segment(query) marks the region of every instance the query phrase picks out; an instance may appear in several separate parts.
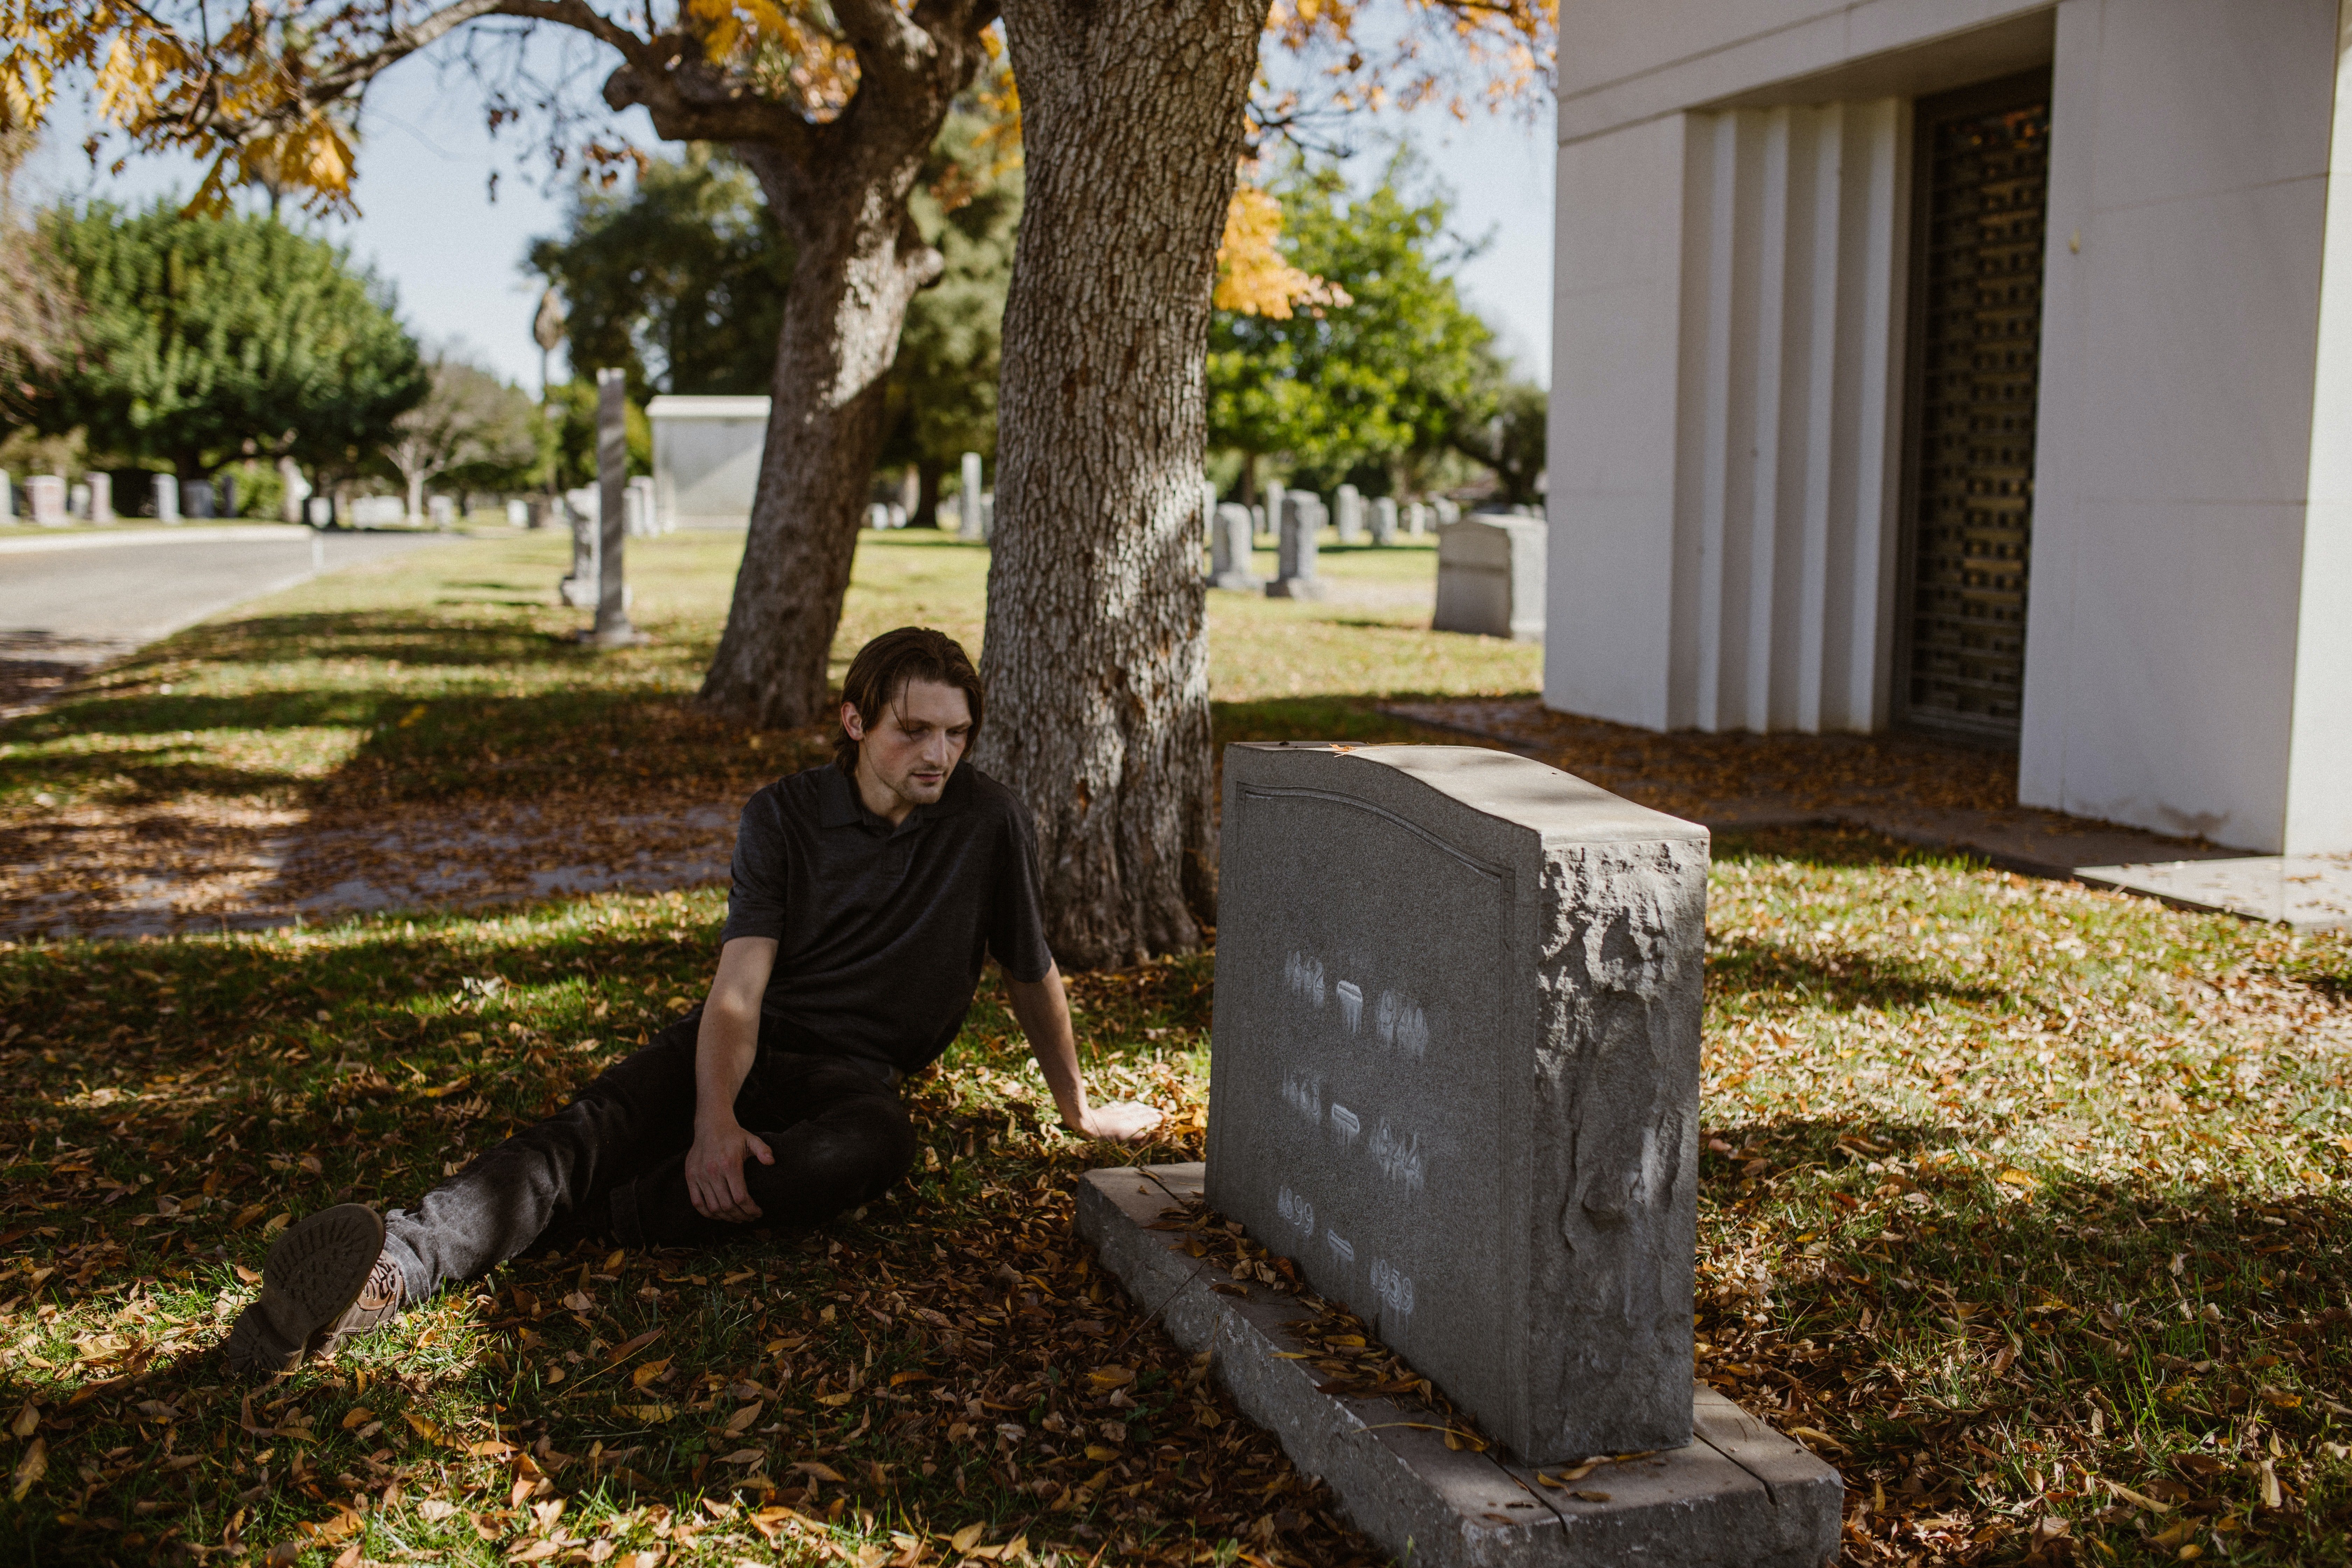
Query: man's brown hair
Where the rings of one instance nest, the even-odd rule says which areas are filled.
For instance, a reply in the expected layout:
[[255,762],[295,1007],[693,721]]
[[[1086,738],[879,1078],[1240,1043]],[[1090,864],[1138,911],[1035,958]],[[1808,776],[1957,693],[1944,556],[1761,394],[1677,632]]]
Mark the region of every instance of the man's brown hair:
[[[977,740],[984,713],[984,692],[977,671],[961,645],[938,629],[905,626],[876,637],[858,651],[845,679],[842,699],[871,730],[913,679],[961,689],[967,697],[971,721],[970,739]],[[859,746],[844,727],[835,742],[835,763],[845,773],[855,773]]]

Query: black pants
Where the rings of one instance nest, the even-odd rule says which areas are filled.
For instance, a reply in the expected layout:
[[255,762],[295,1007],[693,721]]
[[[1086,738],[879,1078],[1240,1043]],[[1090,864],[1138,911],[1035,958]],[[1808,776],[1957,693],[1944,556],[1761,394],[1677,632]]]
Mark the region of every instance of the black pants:
[[[607,1236],[629,1247],[707,1246],[750,1237],[755,1226],[706,1219],[692,1205],[683,1169],[693,1138],[696,1089],[694,1067],[700,1008],[588,1084],[566,1109],[517,1133],[423,1196],[414,1210],[388,1214],[386,1251],[401,1269],[407,1301],[421,1301],[446,1283],[475,1278],[536,1246]],[[770,1145],[775,1163],[745,1162],[746,1188],[761,1211],[760,1227],[806,1227],[879,1196],[911,1166],[917,1140],[884,1068],[846,1058],[775,1050],[765,1038],[733,1107],[739,1122]]]

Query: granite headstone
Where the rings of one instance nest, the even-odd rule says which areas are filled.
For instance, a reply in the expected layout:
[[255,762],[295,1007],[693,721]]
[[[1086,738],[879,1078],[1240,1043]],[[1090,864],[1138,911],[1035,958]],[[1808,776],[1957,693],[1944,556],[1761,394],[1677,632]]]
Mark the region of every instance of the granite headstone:
[[1362,499],[1357,488],[1351,484],[1341,484],[1336,491],[1332,510],[1339,544],[1354,544],[1361,542],[1364,531],[1364,510]]
[[89,517],[93,523],[109,524],[117,521],[112,500],[112,475],[102,471],[92,471],[89,479]]
[[625,441],[625,371],[604,367],[596,372],[598,395],[597,438],[598,502],[595,622],[586,639],[600,647],[619,647],[636,642],[637,635],[628,617],[625,571],[627,452]]
[[1690,1442],[1701,995],[1708,837],[1705,828],[1641,807],[1534,760],[1481,747],[1241,743],[1226,749],[1207,1175],[1211,1205],[1299,1266],[1316,1291],[1346,1301],[1393,1348],[1528,1464]]
[[1547,526],[1541,520],[1502,514],[1477,514],[1440,529],[1438,577],[1433,629],[1541,642],[1544,634]]
[[156,473],[151,479],[151,513],[160,521],[169,524],[177,524],[181,520],[179,481],[173,474]]
[[1278,576],[1265,587],[1267,596],[1300,600],[1318,600],[1328,597],[1328,584],[1317,572],[1318,534],[1323,524],[1323,509],[1318,498],[1300,490],[1284,494],[1278,548]]
[[1218,507],[1213,523],[1211,586],[1257,593],[1265,584],[1252,571],[1253,523],[1250,509],[1234,503],[1226,503]]
[[966,540],[977,541],[984,537],[982,501],[983,477],[982,458],[978,452],[966,452],[961,455],[960,470],[959,511],[959,536]]
[[46,527],[67,527],[71,520],[67,507],[68,489],[66,480],[59,475],[32,475],[24,481],[28,516],[30,522]]
[[1371,521],[1370,531],[1371,542],[1377,546],[1389,546],[1395,542],[1398,531],[1399,513],[1396,501],[1391,497],[1381,497],[1372,501],[1370,509]]

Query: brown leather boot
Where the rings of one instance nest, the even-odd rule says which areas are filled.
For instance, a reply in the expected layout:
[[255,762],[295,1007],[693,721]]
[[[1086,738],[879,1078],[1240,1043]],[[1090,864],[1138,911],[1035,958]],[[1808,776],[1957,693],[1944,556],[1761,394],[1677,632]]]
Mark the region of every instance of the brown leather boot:
[[390,1267],[383,1258],[384,1229],[380,1216],[363,1205],[340,1205],[310,1215],[280,1235],[266,1257],[261,1296],[239,1315],[224,1347],[232,1372],[244,1375],[266,1375],[291,1371],[310,1356],[331,1348],[348,1333],[378,1325],[397,1311],[400,1294],[398,1272],[391,1270],[389,1290],[378,1279]]

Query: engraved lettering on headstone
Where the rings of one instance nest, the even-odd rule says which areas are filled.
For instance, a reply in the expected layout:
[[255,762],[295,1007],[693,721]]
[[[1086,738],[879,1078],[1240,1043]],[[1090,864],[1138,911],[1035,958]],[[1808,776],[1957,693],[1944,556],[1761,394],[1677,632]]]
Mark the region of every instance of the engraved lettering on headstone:
[[1375,1027],[1382,1044],[1417,1059],[1425,1056],[1428,1041],[1428,1027],[1423,1009],[1409,997],[1391,992],[1382,992],[1375,1006]]
[[1319,1122],[1322,1117],[1322,1104],[1319,1080],[1305,1073],[1286,1073],[1281,1092],[1286,1101],[1303,1113],[1312,1121]]
[[1369,1146],[1370,1155],[1384,1175],[1402,1184],[1411,1192],[1424,1188],[1426,1172],[1418,1132],[1409,1136],[1396,1132],[1384,1117],[1379,1124]]
[[1359,1029],[1362,1009],[1362,991],[1353,982],[1340,981],[1335,988],[1340,1005],[1344,1024],[1351,1035]]
[[1319,960],[1294,951],[1286,963],[1286,983],[1296,995],[1319,1009],[1325,1002],[1325,978],[1323,967]]
[[1314,1208],[1312,1203],[1286,1185],[1278,1191],[1277,1210],[1283,1218],[1310,1239],[1316,1228]]
[[1351,1264],[1354,1257],[1354,1246],[1334,1230],[1326,1228],[1325,1239],[1335,1258],[1343,1264]]
[[1411,1314],[1413,1310],[1414,1295],[1412,1281],[1383,1258],[1376,1258],[1370,1270],[1371,1283],[1375,1293],[1391,1311],[1401,1316]]
[[1330,1118],[1334,1129],[1339,1135],[1343,1143],[1350,1146],[1360,1131],[1360,1121],[1357,1114],[1345,1106],[1334,1102],[1330,1108]]

